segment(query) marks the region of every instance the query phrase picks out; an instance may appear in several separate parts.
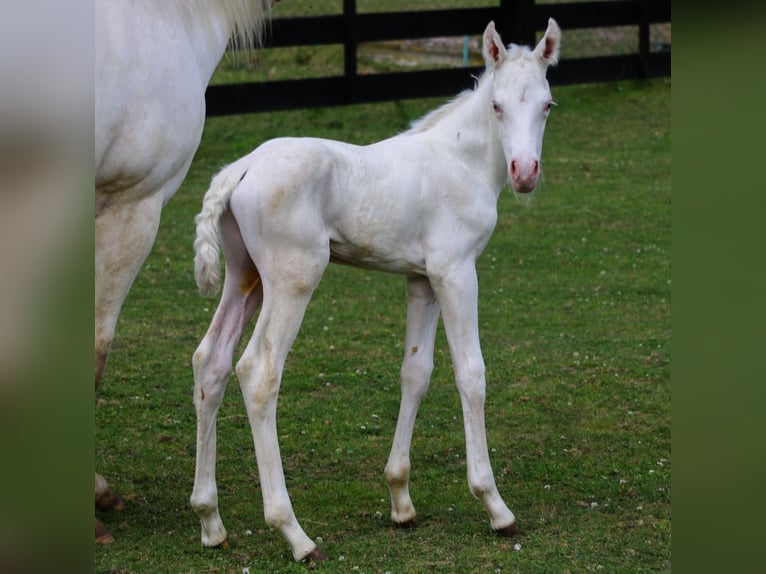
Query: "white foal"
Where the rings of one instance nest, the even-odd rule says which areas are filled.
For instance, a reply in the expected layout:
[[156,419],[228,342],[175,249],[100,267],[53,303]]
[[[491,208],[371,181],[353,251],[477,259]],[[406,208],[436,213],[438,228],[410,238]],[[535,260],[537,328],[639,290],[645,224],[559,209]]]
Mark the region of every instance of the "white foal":
[[285,138],[269,141],[221,171],[213,180],[197,219],[195,272],[202,293],[216,292],[220,284],[219,245],[223,251],[226,269],[222,296],[211,325],[193,357],[198,428],[196,471],[191,503],[201,521],[204,546],[224,544],[227,535],[219,514],[215,476],[216,416],[232,365],[234,349],[255,312],[261,307],[254,333],[236,367],[252,430],[262,490],[266,522],[288,540],[295,560],[326,558],[297,522],[285,484],[276,432],[276,405],[285,359],[297,334],[312,293],[330,261],[401,274],[407,278],[408,300],[405,354],[401,372],[401,406],[385,477],[391,492],[392,519],[397,525],[414,522],[416,515],[408,490],[411,440],[417,409],[429,383],[438,317],[442,313],[463,410],[469,488],[487,509],[492,529],[509,536],[517,531],[515,518],[499,494],[489,460],[484,420],[485,372],[478,334],[476,261],[490,237],[496,222],[498,194],[508,181],[519,194],[533,190],[538,179],[544,127],[553,101],[545,75],[547,67],[558,60],[560,28],[550,19],[545,35],[534,49],[516,46],[506,49],[491,22],[485,30],[483,47],[486,69],[475,88],[417,122],[410,131],[366,147],[315,138]]

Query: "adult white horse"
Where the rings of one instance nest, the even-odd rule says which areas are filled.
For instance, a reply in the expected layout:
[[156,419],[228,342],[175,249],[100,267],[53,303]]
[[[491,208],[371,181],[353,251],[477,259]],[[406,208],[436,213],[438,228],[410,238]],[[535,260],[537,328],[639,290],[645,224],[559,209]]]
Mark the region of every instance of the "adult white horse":
[[297,522],[285,484],[276,431],[276,405],[285,359],[300,327],[306,307],[329,261],[405,275],[409,291],[400,409],[392,449],[384,472],[390,491],[394,524],[413,523],[416,515],[408,490],[411,439],[417,410],[428,385],[433,365],[434,335],[442,312],[463,410],[469,487],[488,512],[492,529],[507,536],[517,532],[516,519],[498,492],[489,459],[484,421],[485,371],[478,335],[476,262],[496,224],[498,194],[509,181],[518,194],[533,191],[538,180],[544,127],[553,102],[546,76],[547,67],[558,62],[560,27],[551,18],[543,38],[534,49],[516,46],[506,49],[491,22],[484,32],[483,47],[486,69],[473,91],[466,92],[398,136],[364,147],[316,138],[285,138],[269,141],[221,171],[213,180],[197,219],[194,272],[201,292],[213,292],[220,286],[219,247],[223,249],[226,267],[222,297],[211,324],[193,357],[197,419],[197,458],[191,504],[201,520],[203,546],[224,544],[227,533],[220,517],[215,476],[216,416],[232,367],[233,353],[247,324],[261,306],[254,333],[236,367],[254,439],[266,522],[286,539],[296,560],[327,558]]
[[[205,89],[232,36],[245,46],[258,39],[270,11],[272,0],[97,0],[95,14],[95,381],[97,387],[102,379],[121,306],[156,237],[162,207],[177,191],[188,170],[200,141],[205,117]],[[118,507],[120,502],[100,475],[96,475],[96,502],[100,508]],[[103,543],[114,539],[96,520],[96,540]]]

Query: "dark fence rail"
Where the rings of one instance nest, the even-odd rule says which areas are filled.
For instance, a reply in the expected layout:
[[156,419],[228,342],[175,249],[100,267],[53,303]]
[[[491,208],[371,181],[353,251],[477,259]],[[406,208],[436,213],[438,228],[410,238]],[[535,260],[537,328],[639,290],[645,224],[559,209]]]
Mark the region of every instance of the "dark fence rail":
[[491,19],[495,22],[505,42],[534,45],[536,32],[546,29],[548,17],[554,17],[564,30],[632,26],[638,27],[638,47],[634,54],[562,59],[557,67],[549,69],[548,76],[552,85],[560,85],[670,76],[671,50],[656,52],[650,51],[649,28],[651,24],[671,22],[670,0],[636,0],[590,1],[537,5],[534,0],[501,0],[496,7],[408,12],[357,14],[355,0],[344,0],[344,13],[338,15],[274,19],[266,47],[279,47],[334,44],[344,45],[344,76],[209,86],[206,95],[208,117],[311,107],[331,106],[402,99],[453,95],[473,86],[472,74],[478,74],[482,68],[473,67],[367,74],[357,74],[357,48],[360,43],[448,36],[479,35]]

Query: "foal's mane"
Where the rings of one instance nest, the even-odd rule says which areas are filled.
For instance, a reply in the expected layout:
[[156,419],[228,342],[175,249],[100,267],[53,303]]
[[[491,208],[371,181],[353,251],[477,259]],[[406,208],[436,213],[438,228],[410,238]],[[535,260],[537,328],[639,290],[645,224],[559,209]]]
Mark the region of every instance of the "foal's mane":
[[213,10],[220,8],[223,12],[227,25],[233,32],[232,39],[236,48],[241,49],[253,48],[261,44],[265,26],[271,14],[270,4],[262,0],[176,0],[188,11],[188,16],[200,22],[208,35],[212,37],[215,32],[212,15]]
[[467,89],[460,93],[450,101],[438,108],[428,113],[419,119],[412,122],[410,128],[406,133],[412,134],[424,132],[440,122],[444,118],[449,115],[455,110],[461,107],[475,92],[481,79],[478,79],[476,88],[472,89]]

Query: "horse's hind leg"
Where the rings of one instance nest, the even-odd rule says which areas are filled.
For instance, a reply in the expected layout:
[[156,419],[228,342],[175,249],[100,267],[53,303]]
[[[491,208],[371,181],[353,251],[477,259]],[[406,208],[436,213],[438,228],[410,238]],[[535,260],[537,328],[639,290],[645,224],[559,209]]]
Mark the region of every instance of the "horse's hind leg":
[[117,321],[124,300],[155,240],[159,225],[162,205],[162,195],[155,195],[137,202],[131,202],[96,190],[95,245],[95,384],[97,389],[103,376]]
[[[95,239],[95,385],[96,389],[102,380],[118,317],[125,298],[143,263],[150,251],[158,229],[162,204],[162,195],[152,196],[138,202],[127,202],[118,197],[100,192],[97,188],[96,195]],[[105,479],[96,473],[95,480],[95,491],[96,507],[101,510],[118,509],[122,507],[122,501],[109,487]],[[95,542],[100,543],[112,542],[113,538],[97,519],[95,525]]]
[[262,238],[257,240],[266,256],[257,262],[264,284],[264,303],[252,337],[236,368],[253,435],[264,506],[264,513],[267,524],[278,531],[289,543],[295,560],[321,560],[327,557],[306,534],[296,519],[286,486],[279,449],[276,425],[276,413],[277,401],[285,359],[299,330],[309,300],[329,260],[329,242],[323,245],[321,236],[306,242],[287,242],[283,237],[278,241],[268,242]]
[[426,278],[408,279],[408,301],[404,359],[401,369],[401,402],[392,449],[384,473],[390,491],[392,508],[391,515],[393,523],[400,526],[414,525],[416,514],[408,491],[408,482],[410,471],[410,458],[409,453],[415,420],[420,403],[427,390],[433,366],[434,339],[440,311],[432,289]]
[[226,532],[219,513],[215,474],[216,454],[216,414],[221,403],[232,367],[233,354],[245,328],[262,301],[263,293],[260,276],[245,249],[231,215],[228,211],[222,218],[222,240],[226,264],[226,271],[222,297],[210,326],[193,357],[194,381],[194,402],[197,415],[197,450],[194,485],[190,503],[200,519],[202,543],[206,547],[226,544]]
[[[124,505],[120,497],[112,491],[107,482],[100,474],[95,473],[95,503],[96,509],[101,511],[122,510]],[[95,519],[94,533],[94,541],[98,544],[104,544],[113,542],[114,538],[104,525],[97,519]]]

